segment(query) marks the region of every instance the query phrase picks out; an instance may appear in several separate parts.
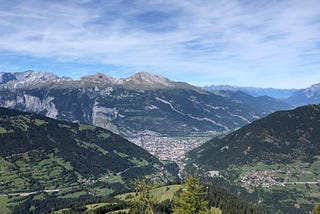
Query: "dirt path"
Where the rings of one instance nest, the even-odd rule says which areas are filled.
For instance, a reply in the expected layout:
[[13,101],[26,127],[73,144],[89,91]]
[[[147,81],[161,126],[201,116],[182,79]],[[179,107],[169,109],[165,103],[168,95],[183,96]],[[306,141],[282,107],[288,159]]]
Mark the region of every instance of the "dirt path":
[[0,194],[0,195],[7,196],[27,196],[40,193],[43,192],[50,193],[54,192],[58,192],[61,190],[57,189],[54,189],[50,190],[43,190],[39,191],[27,192],[20,192],[14,193],[4,194]]

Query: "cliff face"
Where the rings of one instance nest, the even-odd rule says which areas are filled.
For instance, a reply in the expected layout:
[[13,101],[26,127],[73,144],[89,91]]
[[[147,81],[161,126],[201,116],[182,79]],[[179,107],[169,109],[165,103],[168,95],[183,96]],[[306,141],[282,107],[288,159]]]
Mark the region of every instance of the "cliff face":
[[[83,77],[79,80],[73,80],[66,78],[53,77],[53,75],[29,74],[30,78],[20,79],[18,77],[2,85],[0,89],[0,106],[41,114],[55,119],[92,124],[109,129],[126,137],[134,137],[146,133],[154,135],[160,135],[187,136],[197,132],[217,133],[229,131],[240,127],[252,121],[265,116],[275,110],[288,108],[286,104],[268,97],[261,97],[257,98],[237,92],[210,93],[185,83],[175,82],[163,77],[143,72],[141,72],[127,78],[115,78],[100,74]],[[38,79],[35,85],[26,80],[35,81],[35,75]],[[25,82],[23,88],[21,82]],[[22,87],[13,87],[18,85]]]

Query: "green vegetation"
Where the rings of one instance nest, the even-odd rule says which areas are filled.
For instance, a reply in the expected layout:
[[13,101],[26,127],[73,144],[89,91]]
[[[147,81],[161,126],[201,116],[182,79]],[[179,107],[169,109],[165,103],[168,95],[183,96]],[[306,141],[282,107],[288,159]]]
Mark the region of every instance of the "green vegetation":
[[84,141],[78,140],[77,139],[77,144],[81,147],[85,148],[86,149],[92,149],[100,152],[104,155],[108,154],[109,152],[106,150],[95,144],[89,143]]
[[[196,213],[198,212],[192,209],[200,209],[205,213],[244,213],[259,214],[263,213],[252,205],[237,197],[227,192],[226,190],[202,183],[197,178],[190,176],[183,185],[172,185],[151,189],[154,184],[143,181],[139,183],[139,189],[142,189],[141,193],[129,193],[116,196],[119,199],[128,201],[140,202],[140,207],[141,209],[141,204],[146,204],[149,200],[149,207],[154,207],[154,213],[174,213],[174,211],[182,213],[188,213],[190,212],[185,210],[191,210],[191,213]],[[139,200],[140,196],[145,200]]]
[[318,203],[314,209],[313,212],[313,214],[320,214],[320,203]]
[[9,211],[9,209],[7,207],[8,201],[8,197],[5,195],[0,195],[0,213],[8,213]]
[[[174,196],[175,193],[180,189],[181,189],[181,185],[180,184],[176,184],[174,185],[163,186],[161,187],[155,188],[150,190],[150,194],[153,198],[159,202],[162,202],[166,200],[172,200]],[[117,199],[124,200],[124,201],[131,200],[136,194],[133,192],[128,192],[130,193],[126,193],[115,196]]]
[[292,210],[291,213],[300,212],[307,212],[312,210],[313,204],[317,202],[319,198],[320,189],[319,187],[320,183],[318,182],[319,176],[320,163],[316,161],[311,164],[304,162],[296,162],[291,164],[281,165],[270,165],[259,163],[256,165],[246,165],[243,167],[233,167],[219,172],[230,181],[230,185],[242,184],[243,190],[240,191],[245,195],[251,193],[262,198],[265,205],[261,204],[261,206],[266,208],[269,210],[279,210],[281,206],[285,210]]
[[[274,213],[290,213],[294,214],[311,212],[314,204],[318,201],[320,194],[320,161],[319,157],[320,146],[319,142],[320,136],[320,105],[311,105],[301,107],[288,111],[282,111],[274,113],[265,118],[256,121],[240,129],[225,136],[217,137],[206,143],[188,154],[188,162],[186,169],[190,171],[195,170],[194,163],[197,167],[197,170],[209,181],[222,186],[240,195],[257,204],[267,212]],[[215,177],[210,172],[219,172],[219,176]]]
[[40,126],[47,123],[46,121],[38,119],[36,119],[35,118],[34,123],[36,126]]
[[154,182],[147,182],[146,179],[142,179],[144,180],[137,180],[134,182],[135,188],[135,195],[131,201],[131,207],[129,213],[132,214],[139,214],[143,213],[148,214],[153,214],[154,212],[156,201],[154,197],[152,197],[151,193],[150,193],[152,189],[154,189],[156,185]]
[[193,176],[189,176],[186,181],[182,188],[181,192],[173,199],[173,213],[176,214],[194,214],[196,213],[201,214],[205,214],[209,213],[208,208],[208,203],[205,199],[205,187],[199,183],[199,182],[198,178]]
[[115,150],[113,150],[114,153],[121,157],[125,158],[126,157],[130,157],[126,154],[122,153]]
[[100,132],[98,135],[99,138],[106,139],[110,137],[111,135],[108,133],[104,132]]
[[135,157],[128,159],[129,161],[139,166],[144,166],[148,165],[148,162],[145,160],[138,159]]
[[4,134],[8,132],[7,131],[5,128],[1,127],[0,128],[0,134]]
[[[117,135],[107,130],[92,126],[62,122],[37,115],[20,112],[8,109],[0,108],[0,137],[1,141],[0,160],[0,195],[9,194],[8,198],[1,197],[1,209],[6,209],[14,213],[25,213],[30,212],[45,213],[51,210],[77,204],[82,205],[90,201],[98,201],[117,192],[123,192],[129,188],[131,180],[145,176],[151,178],[162,180],[162,173],[166,173],[164,164],[141,148],[131,143]],[[165,177],[173,177],[174,175],[165,175]]]
[[95,129],[95,127],[91,125],[81,124],[79,124],[79,130],[82,131],[87,130],[94,131]]
[[[144,179],[135,181],[135,192],[131,192],[119,195],[112,199],[98,203],[94,203],[69,209],[64,213],[72,213],[81,210],[82,213],[122,213],[130,213],[128,214],[137,213],[170,214],[177,213],[201,213],[210,214],[235,213],[258,214],[262,214],[262,212],[240,198],[229,193],[226,190],[202,183],[197,177],[189,177],[183,184],[179,184],[159,187],[154,182]],[[64,211],[60,209],[59,213],[63,213]],[[184,210],[179,208],[184,206]]]
[[93,211],[100,208],[110,204],[111,203],[97,203],[99,204],[94,204],[86,205],[85,208],[87,208],[86,211],[87,213],[91,211]]
[[215,208],[213,207],[209,210],[209,214],[222,214],[222,212],[219,208]]
[[175,184],[177,185],[173,185],[161,187],[155,189],[151,191],[151,195],[160,202],[162,202],[168,200],[172,200],[174,196],[175,193],[180,189],[181,189],[181,185]]

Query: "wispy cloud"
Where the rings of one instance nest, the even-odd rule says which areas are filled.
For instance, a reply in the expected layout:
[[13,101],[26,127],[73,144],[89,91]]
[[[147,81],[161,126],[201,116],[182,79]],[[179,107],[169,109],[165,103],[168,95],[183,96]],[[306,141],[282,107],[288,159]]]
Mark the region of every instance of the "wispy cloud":
[[[197,84],[216,83],[225,83],[245,85],[256,85],[280,87],[306,86],[320,79],[320,54],[320,5],[317,0],[295,1],[265,1],[225,0],[220,1],[188,0],[181,1],[175,0],[136,0],[128,1],[114,0],[104,1],[94,0],[78,1],[74,0],[64,1],[42,1],[38,0],[20,1],[16,0],[10,1],[3,1],[0,5],[0,49],[1,53],[44,59],[55,60],[61,64],[65,63],[96,64],[115,67],[122,71],[129,71],[146,70],[167,76],[173,79],[192,82]],[[84,66],[89,70],[91,66]]]

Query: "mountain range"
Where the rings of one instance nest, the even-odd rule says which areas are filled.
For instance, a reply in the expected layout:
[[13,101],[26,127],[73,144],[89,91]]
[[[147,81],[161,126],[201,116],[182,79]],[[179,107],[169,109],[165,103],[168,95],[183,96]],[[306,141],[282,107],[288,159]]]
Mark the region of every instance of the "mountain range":
[[318,195],[320,191],[319,185],[320,175],[320,105],[308,105],[291,110],[276,112],[262,119],[253,122],[227,135],[214,138],[188,154],[188,167],[192,168],[196,167],[206,175],[218,174],[231,185],[245,188],[245,190],[236,190],[245,194],[252,193],[248,198],[254,198],[255,202],[262,200],[261,204],[269,213],[283,213],[285,209],[287,213],[306,213],[310,211],[319,198]]
[[295,106],[298,106],[310,104],[319,104],[320,102],[320,84],[315,84],[307,88],[298,90],[293,93],[290,97],[285,100],[288,103]]
[[292,107],[296,107],[309,104],[320,104],[320,84],[314,84],[309,87],[301,89],[283,89],[269,88],[249,87],[245,87],[225,85],[212,85],[203,87],[202,89],[213,92],[216,91],[230,91],[234,92],[237,91],[241,91],[255,97],[263,96],[267,96],[271,97],[276,98],[292,106]]
[[[223,134],[214,138],[188,154],[186,160],[186,171],[196,170],[204,179],[225,187],[237,194],[257,204],[268,213],[309,213],[319,196],[320,164],[319,144],[320,134],[320,105],[310,105],[288,110],[306,103],[318,103],[320,99],[320,84],[305,89],[291,90],[265,89],[261,90],[250,88],[251,92],[222,87],[218,90],[207,91],[183,82],[175,82],[164,77],[144,72],[137,73],[127,78],[115,78],[100,73],[82,77],[76,80],[66,77],[59,77],[51,73],[45,72],[26,71],[17,73],[0,73],[0,106],[5,107],[0,109],[0,158],[1,164],[0,189],[0,206],[5,200],[6,208],[0,207],[0,212],[12,211],[21,214],[26,208],[31,212],[46,201],[47,210],[56,204],[66,207],[79,201],[89,201],[94,197],[102,197],[128,189],[131,180],[139,177],[156,178],[164,182],[177,181],[178,168],[176,164],[163,162],[125,139],[139,139],[145,136],[153,136],[159,145],[158,136],[170,137],[175,136],[185,137],[201,134],[208,136]],[[263,96],[251,95],[255,91]]]
[[203,87],[204,90],[211,91],[242,91],[252,96],[258,97],[261,96],[267,96],[276,98],[280,99],[284,99],[288,98],[293,95],[294,92],[298,90],[299,89],[282,89],[270,88],[250,87],[233,86],[229,85],[209,85],[211,86],[207,86]]
[[276,99],[268,97],[255,97],[239,92],[208,92],[186,83],[172,81],[164,77],[144,72],[137,73],[127,78],[114,78],[100,73],[93,75],[85,76],[78,80],[63,77],[61,78],[49,73],[28,71],[21,73],[2,73],[0,89],[0,106],[30,112],[42,114],[49,117],[61,120],[93,124],[107,129],[129,138],[145,135],[158,136],[187,136],[197,132],[214,134],[236,129],[248,123],[265,116],[274,111],[281,109],[289,109],[289,105]]

